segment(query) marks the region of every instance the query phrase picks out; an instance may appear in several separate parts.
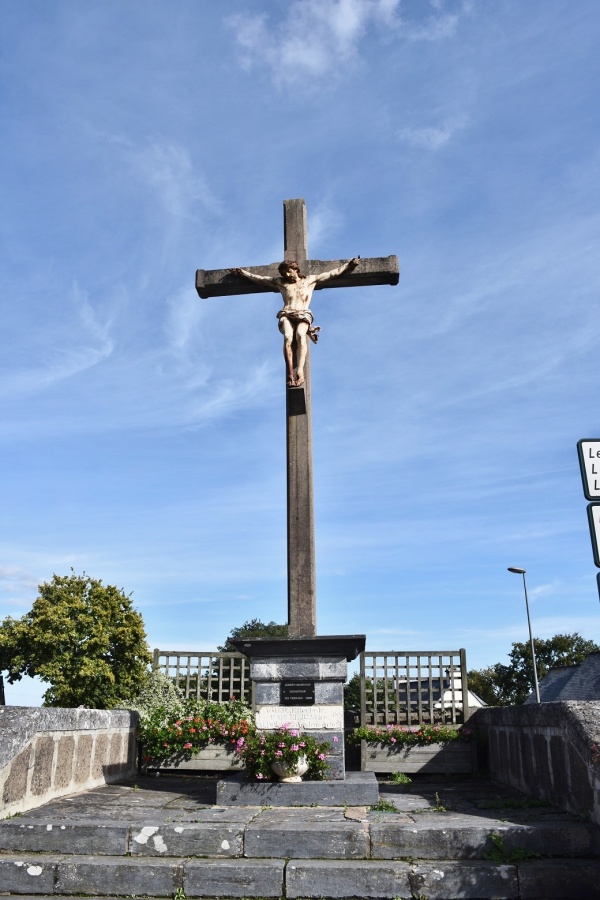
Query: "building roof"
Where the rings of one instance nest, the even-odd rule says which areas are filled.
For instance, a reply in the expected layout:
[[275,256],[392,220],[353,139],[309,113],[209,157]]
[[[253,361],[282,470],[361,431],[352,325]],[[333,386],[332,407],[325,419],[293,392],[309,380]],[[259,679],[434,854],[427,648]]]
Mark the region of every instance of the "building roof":
[[[552,669],[539,681],[540,698],[542,702],[550,702],[572,700],[600,700],[600,651],[594,651],[588,655],[583,663]],[[535,703],[535,697],[532,693],[524,703],[528,704]]]

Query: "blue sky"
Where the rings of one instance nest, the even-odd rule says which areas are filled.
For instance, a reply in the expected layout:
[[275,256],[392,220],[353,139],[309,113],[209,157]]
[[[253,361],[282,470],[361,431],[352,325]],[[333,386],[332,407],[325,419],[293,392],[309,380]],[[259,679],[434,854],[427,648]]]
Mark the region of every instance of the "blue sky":
[[[194,290],[195,269],[258,265],[282,258],[282,200],[303,196],[307,201],[311,258],[399,255],[400,285],[319,292],[312,304],[322,337],[312,354],[319,634],[366,633],[368,650],[466,649],[471,668],[504,661],[513,641],[527,639],[522,584],[506,567],[526,567],[534,631],[540,638],[573,631],[600,642],[598,591],[576,452],[579,438],[600,436],[598,397],[600,166],[598,18],[596,0],[287,0],[175,0],[3,0],[2,23],[2,349],[0,356],[0,456],[3,478],[0,548],[0,615],[20,616],[31,607],[38,583],[74,568],[124,588],[144,616],[151,648],[211,650],[247,618],[286,619],[284,373],[275,294],[200,301]],[[39,703],[40,686],[25,681],[7,690],[8,703]]]

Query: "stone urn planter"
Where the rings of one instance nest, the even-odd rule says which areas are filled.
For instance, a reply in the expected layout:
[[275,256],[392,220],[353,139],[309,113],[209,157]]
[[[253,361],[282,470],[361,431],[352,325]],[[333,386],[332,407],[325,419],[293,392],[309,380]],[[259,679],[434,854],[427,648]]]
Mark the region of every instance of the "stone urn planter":
[[308,771],[309,765],[305,756],[301,756],[295,765],[291,766],[282,762],[274,762],[270,765],[272,770],[278,777],[280,782],[287,783],[297,783],[302,781],[302,776]]

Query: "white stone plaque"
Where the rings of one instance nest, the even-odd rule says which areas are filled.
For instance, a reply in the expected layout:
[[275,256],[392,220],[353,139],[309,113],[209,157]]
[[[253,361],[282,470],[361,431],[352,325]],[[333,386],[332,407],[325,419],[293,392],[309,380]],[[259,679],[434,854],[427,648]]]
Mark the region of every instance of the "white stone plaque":
[[585,497],[589,500],[600,500],[600,439],[583,439],[578,442],[578,452]]
[[272,730],[280,728],[285,724],[292,728],[309,731],[328,730],[342,731],[344,727],[344,714],[342,705],[283,706],[275,705],[267,705],[256,708],[256,725],[259,730]]

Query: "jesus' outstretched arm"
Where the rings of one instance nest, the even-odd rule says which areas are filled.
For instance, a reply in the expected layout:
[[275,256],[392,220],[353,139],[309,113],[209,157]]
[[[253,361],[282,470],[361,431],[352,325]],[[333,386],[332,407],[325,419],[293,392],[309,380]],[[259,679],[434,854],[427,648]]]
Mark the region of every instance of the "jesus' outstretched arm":
[[252,281],[270,286],[272,290],[277,291],[278,289],[275,279],[270,277],[256,274],[242,268],[231,269],[232,274],[238,276],[242,276]]
[[359,265],[360,257],[356,257],[336,268],[312,277],[311,280],[314,283],[320,283],[334,278],[348,271],[353,271]]

